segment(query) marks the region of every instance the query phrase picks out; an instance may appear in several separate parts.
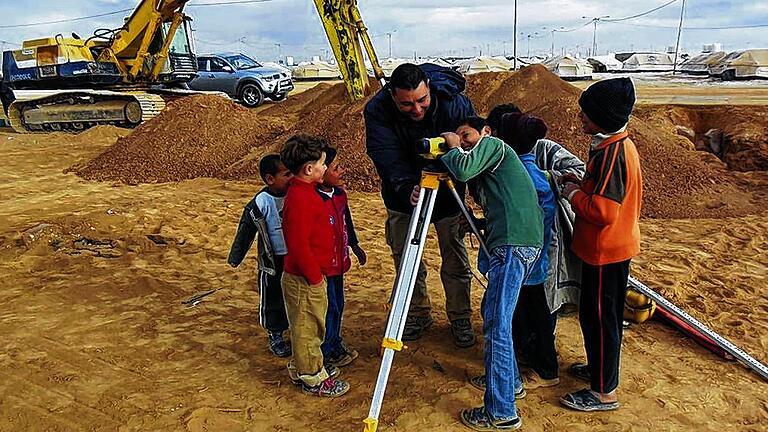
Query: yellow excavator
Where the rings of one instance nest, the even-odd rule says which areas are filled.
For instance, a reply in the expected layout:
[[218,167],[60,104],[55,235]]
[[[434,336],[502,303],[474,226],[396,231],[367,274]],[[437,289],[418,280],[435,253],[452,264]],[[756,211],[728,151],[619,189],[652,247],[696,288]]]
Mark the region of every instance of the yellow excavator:
[[182,11],[188,0],[143,0],[118,29],[97,29],[91,37],[83,39],[74,34],[68,38],[61,36],[24,41],[21,49],[3,52],[2,102],[11,125],[18,132],[43,132],[51,130],[80,130],[98,124],[112,124],[131,127],[151,118],[164,108],[167,100],[185,94],[185,92],[161,87],[181,86],[196,76],[197,64],[189,34],[189,19]]
[[[112,29],[97,29],[91,37],[83,39],[73,33],[71,37],[58,36],[24,41],[21,49],[3,52],[3,76],[0,98],[11,126],[18,132],[76,131],[100,124],[111,124],[126,127],[133,127],[157,115],[169,100],[197,92],[182,89],[197,74],[197,64],[189,24],[192,20],[182,12],[188,0],[142,0],[120,28]],[[361,99],[369,93],[369,81],[360,43],[362,39],[376,77],[383,80],[383,75],[357,6],[357,0],[314,0],[317,9],[352,100]]]

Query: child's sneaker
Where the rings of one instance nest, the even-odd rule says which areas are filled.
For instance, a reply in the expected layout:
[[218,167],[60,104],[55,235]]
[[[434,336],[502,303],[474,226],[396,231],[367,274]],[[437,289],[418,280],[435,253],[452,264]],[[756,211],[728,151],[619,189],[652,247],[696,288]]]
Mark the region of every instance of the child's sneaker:
[[287,343],[283,337],[282,333],[272,332],[268,332],[268,338],[270,351],[276,356],[282,358],[288,357],[292,355],[292,351],[291,346]]
[[328,378],[317,386],[311,387],[302,382],[301,385],[303,393],[324,397],[328,397],[332,398],[341,396],[347,392],[350,387],[348,383],[344,381],[332,378]]
[[351,364],[354,360],[358,358],[359,354],[356,350],[349,348],[342,344],[340,350],[335,354],[326,359],[326,363],[337,367],[343,367]]
[[[335,366],[331,364],[325,364],[324,366],[328,375],[331,379],[335,378],[340,375],[340,370]],[[303,381],[297,377],[291,376],[291,381],[296,385],[302,385]],[[290,370],[288,374],[291,374]]]

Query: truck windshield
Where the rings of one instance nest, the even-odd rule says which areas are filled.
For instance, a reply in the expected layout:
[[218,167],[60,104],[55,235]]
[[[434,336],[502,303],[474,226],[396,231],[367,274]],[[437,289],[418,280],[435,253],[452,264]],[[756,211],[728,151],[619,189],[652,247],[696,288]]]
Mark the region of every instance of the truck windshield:
[[234,67],[239,70],[260,67],[262,66],[259,63],[251,58],[241,54],[234,56],[226,57],[226,60]]

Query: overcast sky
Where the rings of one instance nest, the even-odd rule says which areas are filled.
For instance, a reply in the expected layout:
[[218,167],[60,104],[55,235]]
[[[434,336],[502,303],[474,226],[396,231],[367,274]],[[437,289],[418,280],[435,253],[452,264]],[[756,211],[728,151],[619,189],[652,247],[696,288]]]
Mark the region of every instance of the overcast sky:
[[[389,54],[387,33],[391,32],[393,55],[398,57],[449,55],[512,54],[513,28],[513,0],[359,0],[359,6],[380,58]],[[267,0],[262,3],[219,6],[196,6],[201,4],[228,0],[191,0],[185,11],[193,17],[198,52],[243,51],[267,60],[291,54],[300,60],[312,55],[327,55],[328,45],[312,0]],[[698,53],[703,44],[721,42],[725,50],[744,48],[768,48],[768,0],[686,0],[685,24],[681,42],[684,51]],[[549,54],[552,47],[552,29],[572,30],[590,20],[581,18],[609,15],[613,19],[634,15],[664,4],[670,0],[518,0],[518,55],[525,56],[530,46],[531,54]],[[682,0],[644,17],[619,23],[599,22],[597,29],[598,53],[635,50],[662,50],[675,43]],[[137,0],[44,0],[28,1],[0,0],[0,27],[89,16],[135,7]],[[117,28],[127,13],[71,22],[14,28],[0,28],[0,42],[6,50],[22,40],[75,32],[85,37],[98,27]],[[555,51],[581,52],[584,56],[592,43],[593,26],[589,24],[580,30],[554,33]],[[765,25],[761,28],[718,30],[696,29],[692,27],[727,27]]]

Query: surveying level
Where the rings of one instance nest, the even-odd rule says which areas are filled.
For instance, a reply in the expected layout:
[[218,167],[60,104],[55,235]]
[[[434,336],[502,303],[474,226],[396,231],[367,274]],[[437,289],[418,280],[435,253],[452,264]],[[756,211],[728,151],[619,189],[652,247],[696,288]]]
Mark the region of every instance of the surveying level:
[[484,252],[488,253],[486,246],[463,201],[455,189],[455,185],[447,173],[439,173],[424,171],[420,182],[421,192],[409,225],[405,246],[391,299],[391,308],[382,344],[383,356],[372,400],[368,418],[364,420],[365,432],[376,432],[378,424],[378,419],[395,352],[407,348],[402,341],[402,337],[422,255],[439,187],[441,182],[447,184],[475,235],[480,239],[480,246]]
[[416,153],[427,159],[436,159],[449,150],[446,145],[444,137],[436,137],[434,138],[423,138],[416,141],[415,148]]

